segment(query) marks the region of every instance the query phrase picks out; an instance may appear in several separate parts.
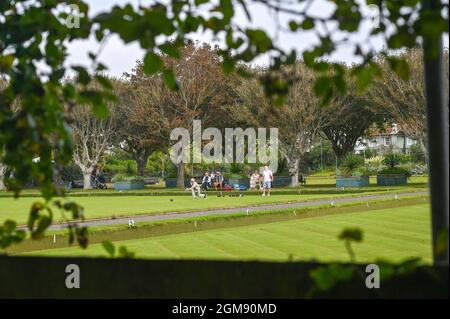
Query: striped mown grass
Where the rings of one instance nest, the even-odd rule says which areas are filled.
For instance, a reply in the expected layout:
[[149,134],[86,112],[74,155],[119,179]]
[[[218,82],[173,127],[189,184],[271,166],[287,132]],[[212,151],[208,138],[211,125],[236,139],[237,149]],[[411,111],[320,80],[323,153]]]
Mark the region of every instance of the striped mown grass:
[[[349,257],[342,242],[337,239],[337,235],[346,227],[360,227],[364,233],[364,242],[353,245],[357,262],[372,262],[379,258],[395,262],[410,257],[421,257],[426,263],[431,261],[430,217],[428,204],[409,206],[322,216],[293,220],[192,232],[120,241],[115,242],[116,245],[124,245],[130,250],[136,253],[137,258],[214,259],[265,260],[287,261],[292,259],[296,260],[343,261],[348,261]],[[77,248],[63,248],[33,252],[32,255],[59,256],[107,256],[100,244],[95,244],[84,250]]]

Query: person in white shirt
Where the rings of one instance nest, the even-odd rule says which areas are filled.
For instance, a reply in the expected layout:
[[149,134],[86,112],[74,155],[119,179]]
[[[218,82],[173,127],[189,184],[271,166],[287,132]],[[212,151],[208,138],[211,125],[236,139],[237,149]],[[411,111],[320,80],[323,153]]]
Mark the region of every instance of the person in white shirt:
[[265,166],[262,174],[263,176],[263,192],[262,196],[266,196],[266,189],[267,191],[267,196],[270,196],[270,194],[272,186],[273,179],[273,175],[272,171],[267,167],[269,166]]
[[191,178],[191,183],[190,181],[191,187],[186,189],[186,191],[190,191],[192,192],[192,196],[194,199],[198,196],[199,197],[201,197],[200,190],[200,185],[196,182],[194,178]]

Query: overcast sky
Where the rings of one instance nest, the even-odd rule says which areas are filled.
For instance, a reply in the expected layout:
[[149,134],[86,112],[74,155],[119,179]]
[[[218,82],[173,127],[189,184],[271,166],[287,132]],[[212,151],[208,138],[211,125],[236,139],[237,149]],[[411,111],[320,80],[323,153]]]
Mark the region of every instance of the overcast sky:
[[[299,52],[309,48],[318,42],[315,32],[290,33],[280,32],[276,33],[276,16],[266,8],[260,5],[252,5],[250,8],[253,19],[250,23],[241,10],[238,9],[235,16],[235,22],[243,26],[249,26],[263,29],[273,36],[278,35],[277,40],[277,44],[286,49],[290,49],[294,48]],[[136,60],[143,58],[143,53],[138,44],[132,44],[126,45],[116,36],[111,36],[101,54],[100,61],[107,65],[111,75],[119,76],[128,71],[135,65]],[[87,65],[89,60],[87,54],[89,51],[96,52],[99,46],[98,42],[92,37],[89,41],[75,41],[69,47],[69,55],[68,64],[82,64]],[[87,0],[90,6],[90,14],[94,15],[103,11],[107,11],[116,4],[122,5],[128,3],[137,6],[140,1],[143,4],[153,3],[153,0]],[[359,61],[353,54],[354,46],[338,47],[338,49],[330,59],[350,63]],[[323,0],[315,0],[311,10],[315,15],[326,16],[334,8],[330,4]],[[360,42],[367,37],[365,36],[370,28],[370,20],[367,20],[361,27],[356,34],[352,35],[352,40]],[[210,33],[196,33],[192,38],[196,40],[214,43],[221,44],[220,40],[215,40]],[[379,38],[371,38],[370,45],[378,49],[382,48],[384,44],[383,40]],[[269,57],[265,56],[255,61],[258,64],[264,64],[268,62]],[[286,22],[290,20],[289,17],[281,15],[278,20],[282,24],[286,25]],[[373,12],[367,8],[364,12],[370,16]],[[444,41],[444,45],[448,48],[448,35]],[[363,45],[367,48],[368,43]],[[339,37],[339,33],[334,36]]]

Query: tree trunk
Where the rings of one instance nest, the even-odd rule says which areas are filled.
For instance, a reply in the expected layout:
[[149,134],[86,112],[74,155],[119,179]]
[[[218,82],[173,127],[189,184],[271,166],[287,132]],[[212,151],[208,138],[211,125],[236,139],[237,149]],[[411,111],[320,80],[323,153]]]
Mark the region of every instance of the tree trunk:
[[185,187],[184,182],[185,176],[184,172],[185,168],[185,163],[181,162],[180,162],[177,167],[177,187],[181,187],[183,188]]
[[92,189],[92,174],[97,164],[91,164],[90,166],[86,166],[83,164],[77,161],[75,161],[75,163],[80,169],[83,175],[83,188],[86,189]]
[[145,171],[147,164],[149,156],[149,153],[145,151],[138,154],[136,154],[135,159],[137,166],[137,175],[140,176],[144,176]]
[[55,187],[58,191],[62,189],[60,188],[64,188],[64,182],[63,180],[60,172],[62,171],[62,166],[59,162],[58,152],[55,148],[54,153],[54,158],[53,177],[53,182]]
[[419,139],[419,142],[424,155],[425,162],[428,167],[429,165],[429,161],[428,144],[428,138],[427,134],[422,134]]
[[92,189],[91,175],[92,171],[88,172],[84,171],[83,173],[84,189]]
[[297,187],[299,184],[299,159],[297,158],[291,158],[287,156],[286,158],[288,170],[291,177],[291,182],[289,186],[292,187]]
[[4,176],[6,172],[6,166],[0,162],[0,190],[5,190],[6,188],[5,184],[4,183]]

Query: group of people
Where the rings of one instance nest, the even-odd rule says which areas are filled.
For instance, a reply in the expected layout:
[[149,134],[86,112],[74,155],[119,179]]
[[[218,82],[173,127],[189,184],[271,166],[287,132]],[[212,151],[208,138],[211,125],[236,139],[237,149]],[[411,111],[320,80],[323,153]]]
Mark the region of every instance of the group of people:
[[218,172],[213,172],[210,174],[206,171],[202,181],[202,184],[205,191],[208,191],[212,184],[217,192],[218,189],[222,190],[223,187],[224,177],[221,172],[217,171]]
[[190,181],[191,187],[186,189],[188,190],[186,191],[191,191],[192,193],[193,198],[200,197],[206,197],[207,192],[211,187],[212,184],[217,192],[218,188],[221,192],[223,189],[224,177],[222,173],[219,171],[216,172],[212,172],[211,174],[207,172],[205,172],[205,176],[204,174],[202,181],[202,185],[204,192],[205,193],[201,194],[201,189],[200,185],[196,182],[194,178],[191,178],[191,183]]
[[[191,187],[186,189],[186,191],[191,191],[193,198],[200,197],[206,197],[207,192],[211,187],[212,184],[216,190],[220,189],[221,192],[223,189],[224,177],[221,172],[217,171],[210,174],[211,173],[206,172],[203,177],[202,181],[202,185],[204,192],[202,195],[200,185],[192,177],[190,183]],[[270,196],[273,180],[273,174],[271,170],[266,165],[261,173],[261,175],[257,169],[251,176],[250,179],[250,189],[254,190],[257,189],[257,185],[263,191],[262,196]]]
[[255,190],[258,188],[263,191],[262,196],[270,196],[270,192],[272,188],[273,179],[273,175],[272,171],[267,167],[269,166],[265,166],[263,172],[260,174],[258,170],[255,170],[253,174],[250,177],[250,189]]

